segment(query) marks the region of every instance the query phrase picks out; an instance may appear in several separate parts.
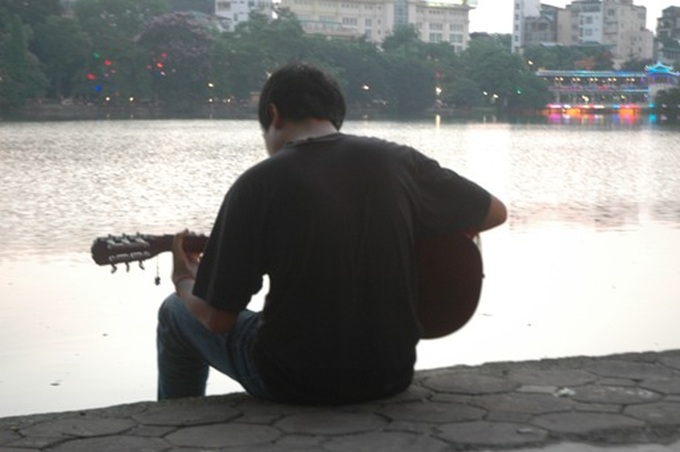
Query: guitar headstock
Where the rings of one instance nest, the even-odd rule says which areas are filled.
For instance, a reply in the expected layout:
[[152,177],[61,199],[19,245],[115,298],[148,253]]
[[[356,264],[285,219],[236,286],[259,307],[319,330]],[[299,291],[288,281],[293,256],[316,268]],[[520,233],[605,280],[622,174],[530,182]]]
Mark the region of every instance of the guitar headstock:
[[[142,262],[166,251],[171,251],[174,235],[151,235],[138,233],[133,235],[124,234],[119,236],[110,235],[106,237],[98,237],[93,243],[91,249],[92,259],[99,265],[112,265],[114,272],[117,265],[123,263],[129,268],[129,262],[138,262],[141,268],[143,268]],[[184,240],[184,251],[196,253],[202,252],[208,239],[206,235],[188,235]]]
[[168,251],[173,239],[171,235],[169,241],[162,236],[144,235],[138,233],[134,235],[125,234],[118,236],[108,235],[110,236],[96,238],[91,247],[91,252],[93,260],[99,265],[112,265],[115,271],[116,265],[123,263],[129,267],[129,262],[139,262],[141,267],[143,261],[151,258],[164,251]]

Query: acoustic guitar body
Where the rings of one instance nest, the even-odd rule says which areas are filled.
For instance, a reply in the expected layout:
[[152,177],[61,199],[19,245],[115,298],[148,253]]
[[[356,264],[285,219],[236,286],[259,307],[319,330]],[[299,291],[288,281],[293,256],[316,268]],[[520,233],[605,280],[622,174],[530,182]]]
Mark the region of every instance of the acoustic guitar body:
[[466,324],[476,311],[481,293],[483,270],[481,254],[477,245],[465,233],[459,233],[425,239],[417,247],[419,293],[417,312],[422,328],[422,338],[429,339],[445,336],[454,332]]

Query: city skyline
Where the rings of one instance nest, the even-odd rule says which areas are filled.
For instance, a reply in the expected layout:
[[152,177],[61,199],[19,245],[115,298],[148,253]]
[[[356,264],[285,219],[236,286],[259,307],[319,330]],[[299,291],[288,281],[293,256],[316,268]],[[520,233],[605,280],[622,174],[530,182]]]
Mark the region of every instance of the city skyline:
[[[476,8],[470,11],[470,32],[504,33],[508,34],[512,33],[513,17],[513,7],[514,1],[510,0],[478,0]],[[634,0],[633,5],[644,6],[647,8],[647,29],[656,33],[656,24],[657,20],[661,15],[663,9],[672,6],[680,6],[677,1],[667,0]],[[571,0],[543,0],[541,3],[554,6],[563,7],[571,3]]]

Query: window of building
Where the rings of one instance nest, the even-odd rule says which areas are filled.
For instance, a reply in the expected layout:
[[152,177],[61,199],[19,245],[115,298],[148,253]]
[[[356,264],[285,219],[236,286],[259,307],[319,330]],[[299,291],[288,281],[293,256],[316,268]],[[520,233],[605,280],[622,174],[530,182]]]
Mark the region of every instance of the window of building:
[[449,42],[450,42],[454,44],[462,44],[463,42],[463,35],[461,34],[450,34],[449,38]]
[[430,23],[429,25],[429,29],[432,30],[439,31],[443,30],[443,24],[439,23]]
[[442,42],[442,34],[440,33],[430,33],[429,36],[429,42],[436,43]]

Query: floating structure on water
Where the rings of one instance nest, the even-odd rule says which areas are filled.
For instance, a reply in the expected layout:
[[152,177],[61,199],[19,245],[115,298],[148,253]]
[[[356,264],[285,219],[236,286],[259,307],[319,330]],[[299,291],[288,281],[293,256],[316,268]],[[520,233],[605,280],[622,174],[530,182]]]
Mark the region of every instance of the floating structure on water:
[[654,109],[654,99],[659,92],[679,87],[680,81],[680,72],[676,72],[672,67],[658,63],[651,66],[646,66],[644,71],[594,71],[578,70],[572,71],[550,70],[538,70],[536,75],[546,80],[549,85],[549,89],[553,96],[553,100],[546,107],[547,111],[552,113],[561,112],[568,114],[601,113],[623,113],[634,114],[641,111]]

